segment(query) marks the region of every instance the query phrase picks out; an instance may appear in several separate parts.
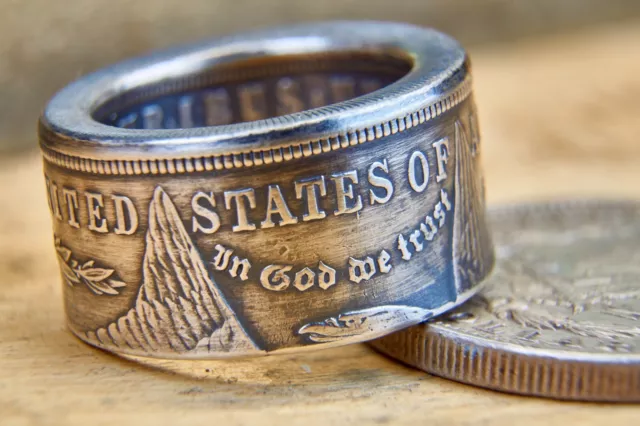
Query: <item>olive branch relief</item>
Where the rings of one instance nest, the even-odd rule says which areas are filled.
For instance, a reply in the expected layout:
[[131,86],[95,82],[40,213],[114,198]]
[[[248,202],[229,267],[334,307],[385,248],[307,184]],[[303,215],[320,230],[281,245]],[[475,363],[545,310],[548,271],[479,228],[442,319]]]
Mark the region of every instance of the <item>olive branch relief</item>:
[[63,275],[66,282],[69,286],[73,287],[78,284],[85,284],[95,295],[119,295],[119,289],[126,286],[125,282],[112,278],[115,271],[107,268],[95,267],[95,260],[90,260],[82,264],[72,258],[72,253],[70,249],[62,245],[60,239],[56,237],[54,241],[56,250]]

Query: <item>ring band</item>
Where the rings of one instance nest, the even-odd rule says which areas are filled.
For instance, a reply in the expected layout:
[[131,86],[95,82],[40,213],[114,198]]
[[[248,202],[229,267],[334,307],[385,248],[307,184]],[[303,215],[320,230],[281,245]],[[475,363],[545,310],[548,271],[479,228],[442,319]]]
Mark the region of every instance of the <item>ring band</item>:
[[116,353],[169,358],[204,358],[261,354],[369,340],[422,321],[451,308],[471,297],[493,264],[493,249],[484,219],[484,190],[479,158],[479,140],[468,58],[457,42],[437,31],[396,23],[333,22],[283,28],[224,38],[128,61],[85,77],[59,92],[46,107],[39,130],[49,202],[64,285],[64,299],[70,330],[87,343]]

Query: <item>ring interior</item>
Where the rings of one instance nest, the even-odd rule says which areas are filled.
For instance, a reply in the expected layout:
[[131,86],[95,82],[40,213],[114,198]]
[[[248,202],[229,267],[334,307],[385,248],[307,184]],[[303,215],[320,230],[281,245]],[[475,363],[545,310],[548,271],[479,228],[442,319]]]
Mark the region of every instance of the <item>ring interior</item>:
[[393,83],[409,73],[414,65],[410,57],[388,52],[329,52],[320,54],[271,56],[252,58],[214,66],[205,70],[178,78],[165,79],[118,94],[100,105],[92,113],[93,119],[103,124],[130,129],[161,129],[188,128],[223,125],[260,120],[304,111],[348,100],[374,91]]

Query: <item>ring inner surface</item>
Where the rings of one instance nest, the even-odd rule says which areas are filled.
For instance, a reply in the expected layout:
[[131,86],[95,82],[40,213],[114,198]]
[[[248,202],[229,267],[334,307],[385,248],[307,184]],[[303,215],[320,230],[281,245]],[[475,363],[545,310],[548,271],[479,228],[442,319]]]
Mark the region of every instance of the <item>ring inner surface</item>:
[[265,119],[295,113],[344,101],[378,90],[402,78],[412,69],[413,61],[396,53],[380,52],[332,52],[320,54],[258,57],[214,66],[197,73],[178,78],[167,79],[127,91],[112,98],[95,108],[91,116],[100,123],[123,128],[138,129],[170,129],[225,125]]

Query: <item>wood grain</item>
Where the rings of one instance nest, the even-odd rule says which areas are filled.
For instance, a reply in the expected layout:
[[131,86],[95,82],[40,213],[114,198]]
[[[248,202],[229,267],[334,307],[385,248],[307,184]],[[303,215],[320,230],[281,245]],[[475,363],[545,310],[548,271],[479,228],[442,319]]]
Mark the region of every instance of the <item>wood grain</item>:
[[[505,395],[436,378],[397,364],[360,345],[296,355],[286,355],[234,361],[156,361],[118,358],[83,345],[65,329],[60,294],[60,281],[54,254],[39,156],[34,155],[0,160],[0,254],[0,424],[122,425],[201,424],[211,425],[366,424],[494,425],[635,424],[640,416],[640,406],[567,403]],[[494,203],[554,197],[600,196],[609,197],[640,197],[640,57],[636,54],[640,41],[640,26],[629,25],[586,33],[546,39],[474,52],[474,69],[484,145],[483,151],[490,202]]]

